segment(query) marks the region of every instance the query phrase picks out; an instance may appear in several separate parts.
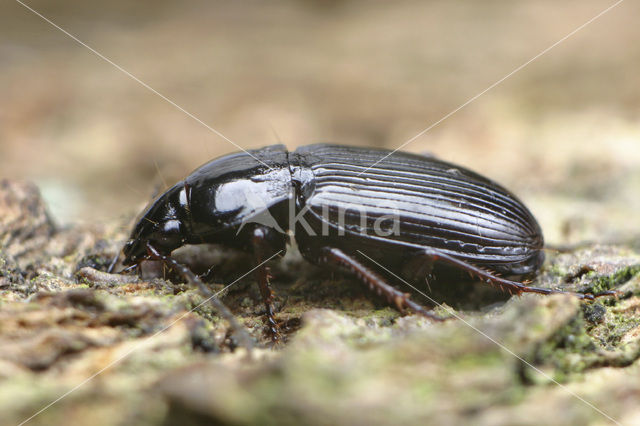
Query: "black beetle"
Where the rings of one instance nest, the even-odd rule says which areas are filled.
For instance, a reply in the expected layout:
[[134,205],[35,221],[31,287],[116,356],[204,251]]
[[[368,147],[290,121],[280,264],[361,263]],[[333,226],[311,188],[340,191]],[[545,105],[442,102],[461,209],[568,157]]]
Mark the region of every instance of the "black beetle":
[[[314,144],[289,153],[282,144],[228,155],[209,161],[154,200],[143,213],[124,249],[124,265],[137,265],[146,258],[166,259],[172,251],[186,244],[212,243],[251,251],[258,262],[285,253],[289,230],[293,230],[297,244],[304,258],[316,264],[326,264],[348,269],[375,291],[383,295],[401,311],[407,308],[431,317],[435,316],[388,283],[373,269],[363,264],[363,254],[381,265],[399,265],[423,259],[426,264],[442,263],[467,272],[504,290],[514,293],[531,292],[545,294],[564,292],[558,290],[532,287],[503,277],[534,275],[544,260],[542,232],[533,215],[513,194],[494,182],[462,167],[429,157],[387,150],[324,144]],[[277,334],[267,267],[263,265],[257,271],[261,293],[267,308],[268,321],[272,332]],[[577,293],[580,298],[593,299],[593,295]]]

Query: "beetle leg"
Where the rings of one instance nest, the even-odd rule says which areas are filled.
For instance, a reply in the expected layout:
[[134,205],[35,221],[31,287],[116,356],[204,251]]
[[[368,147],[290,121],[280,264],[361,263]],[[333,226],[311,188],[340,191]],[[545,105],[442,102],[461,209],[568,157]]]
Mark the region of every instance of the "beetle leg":
[[215,266],[216,265],[212,265],[207,271],[197,276],[203,281],[208,281],[212,276]]
[[413,282],[417,282],[423,280],[429,292],[431,293],[430,280],[433,280],[433,273],[434,263],[433,259],[416,256],[411,256],[403,265],[403,276],[407,275]]
[[[268,266],[263,265],[256,269],[257,279],[260,291],[266,310],[266,321],[268,330],[272,340],[274,343],[281,340],[282,336],[277,322],[274,315],[273,303],[275,295],[270,285],[270,281],[271,276]],[[261,263],[271,255],[272,249],[267,238],[268,229],[264,227],[257,227],[253,232],[252,243],[254,251],[254,255],[257,262]]]
[[132,270],[135,269],[137,270],[139,268],[139,264],[135,263],[135,264],[129,266],[123,269],[119,272],[117,273],[122,274],[123,274],[127,273]]
[[618,293],[614,291],[606,291],[596,294],[597,295],[573,292],[547,288],[542,288],[530,286],[501,277],[493,273],[444,253],[431,249],[427,249],[424,253],[428,258],[446,263],[461,269],[482,280],[512,294],[520,295],[522,293],[555,294],[570,294],[575,296],[582,300],[593,300],[597,297],[613,295]]
[[151,259],[159,260],[168,265],[182,275],[193,286],[197,287],[200,292],[205,298],[205,302],[209,302],[217,311],[230,325],[237,339],[239,344],[249,352],[251,352],[253,345],[253,341],[247,330],[241,325],[227,306],[223,304],[209,288],[186,266],[178,262],[170,256],[162,255],[148,242],[146,244],[149,257]]
[[441,317],[426,309],[419,304],[411,300],[409,293],[404,293],[387,283],[377,274],[366,267],[358,261],[341,250],[336,248],[325,248],[320,260],[347,269],[353,273],[373,291],[380,295],[385,296],[389,303],[395,305],[400,312],[404,312],[408,308],[417,313],[431,319],[439,321],[446,319]]
[[121,253],[121,251],[118,251],[117,253],[110,263],[106,272],[108,273],[112,273],[113,270],[120,257]]

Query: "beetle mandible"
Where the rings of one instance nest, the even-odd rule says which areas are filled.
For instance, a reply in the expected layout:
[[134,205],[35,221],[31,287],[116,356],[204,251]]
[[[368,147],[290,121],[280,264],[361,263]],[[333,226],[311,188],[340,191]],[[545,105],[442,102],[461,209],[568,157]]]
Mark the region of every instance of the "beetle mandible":
[[[388,284],[372,266],[366,266],[363,254],[382,265],[398,265],[418,259],[445,264],[464,271],[511,293],[533,292],[542,294],[565,293],[560,290],[533,287],[503,277],[533,275],[538,271],[544,259],[542,231],[535,218],[518,198],[496,183],[465,168],[430,157],[380,149],[324,144],[302,146],[291,153],[281,144],[223,156],[206,163],[155,199],[142,214],[123,250],[125,265],[139,265],[143,260],[169,256],[172,251],[186,244],[214,243],[252,252],[257,262],[262,262],[275,254],[284,255],[288,241],[287,231],[291,230],[303,257],[310,262],[346,269],[403,312],[406,308],[435,319],[432,313],[410,299],[409,295]],[[271,333],[278,334],[278,328],[274,317],[267,265],[262,265],[256,271]],[[593,299],[594,295],[575,293],[582,299]]]

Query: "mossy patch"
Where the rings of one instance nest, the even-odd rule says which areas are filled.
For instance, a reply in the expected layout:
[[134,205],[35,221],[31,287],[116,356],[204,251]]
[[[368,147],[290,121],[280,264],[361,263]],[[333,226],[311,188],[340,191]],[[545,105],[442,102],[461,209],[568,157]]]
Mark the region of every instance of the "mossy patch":
[[594,272],[589,273],[586,278],[589,283],[587,288],[590,293],[597,294],[609,290],[613,290],[632,279],[636,275],[640,274],[640,264],[637,264],[621,268],[611,275],[599,275]]

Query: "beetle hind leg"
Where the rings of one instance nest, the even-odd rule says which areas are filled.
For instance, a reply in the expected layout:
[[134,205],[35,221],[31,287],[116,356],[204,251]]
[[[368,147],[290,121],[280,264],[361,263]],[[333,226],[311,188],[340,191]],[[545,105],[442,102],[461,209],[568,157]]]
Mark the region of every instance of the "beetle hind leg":
[[435,250],[426,250],[425,255],[431,260],[446,263],[467,272],[471,275],[496,287],[511,294],[520,295],[523,293],[534,293],[547,295],[552,294],[569,294],[577,297],[582,300],[593,300],[597,297],[613,295],[618,294],[614,291],[607,291],[596,294],[580,293],[548,288],[544,288],[529,286],[527,282],[521,283],[504,278],[499,275],[446,254]]
[[411,300],[409,293],[404,293],[385,282],[382,277],[375,273],[351,256],[336,248],[323,248],[320,260],[324,263],[331,264],[348,270],[353,273],[374,292],[381,296],[384,296],[390,304],[394,305],[400,312],[404,313],[407,308],[423,316],[437,321],[441,321],[446,319],[435,314],[421,305]]

